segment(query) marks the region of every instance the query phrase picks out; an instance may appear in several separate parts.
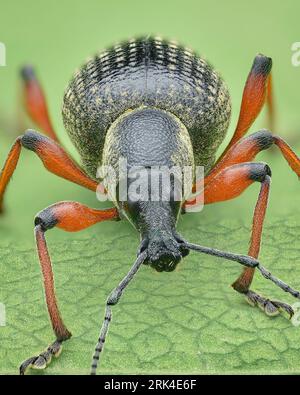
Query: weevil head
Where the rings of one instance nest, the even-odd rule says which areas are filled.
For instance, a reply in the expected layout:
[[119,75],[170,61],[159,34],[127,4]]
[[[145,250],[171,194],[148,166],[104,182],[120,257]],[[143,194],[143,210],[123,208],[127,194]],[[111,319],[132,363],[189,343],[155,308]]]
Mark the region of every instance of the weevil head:
[[141,241],[139,252],[147,251],[147,257],[144,263],[159,271],[173,271],[182,258],[188,254],[188,250],[183,247],[183,240],[176,231],[176,225],[178,217],[180,213],[182,202],[175,199],[171,192],[171,199],[167,200],[159,199],[153,202],[150,198],[135,200],[129,199],[122,204],[123,212],[140,233]]
[[147,237],[142,240],[139,251],[140,252],[147,250],[147,257],[144,263],[150,266],[159,272],[165,271],[169,272],[174,270],[183,257],[184,257],[190,252],[185,248],[184,248],[180,237],[176,234],[171,233],[164,230],[159,230],[153,234],[149,234]]

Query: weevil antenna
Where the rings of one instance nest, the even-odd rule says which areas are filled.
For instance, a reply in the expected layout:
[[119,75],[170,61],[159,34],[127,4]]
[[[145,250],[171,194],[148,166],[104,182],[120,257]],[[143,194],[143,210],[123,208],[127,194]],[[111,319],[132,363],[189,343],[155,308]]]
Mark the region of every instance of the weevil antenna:
[[112,318],[112,310],[111,306],[117,304],[123,292],[138,270],[145,260],[147,256],[147,251],[143,251],[145,252],[140,253],[137,258],[130,270],[127,274],[115,289],[111,293],[108,298],[106,302],[105,314],[98,341],[96,345],[95,350],[92,361],[91,370],[91,375],[96,375],[97,366],[100,358],[100,354],[103,350],[104,345],[110,322]]
[[216,249],[186,242],[182,243],[186,248],[206,254],[215,256],[229,260],[235,261],[245,266],[250,267],[255,267],[259,270],[263,277],[271,281],[280,288],[284,291],[290,294],[296,298],[300,299],[300,292],[294,289],[281,280],[274,276],[263,266],[259,262],[259,261],[252,257],[247,255],[242,255],[226,252]]

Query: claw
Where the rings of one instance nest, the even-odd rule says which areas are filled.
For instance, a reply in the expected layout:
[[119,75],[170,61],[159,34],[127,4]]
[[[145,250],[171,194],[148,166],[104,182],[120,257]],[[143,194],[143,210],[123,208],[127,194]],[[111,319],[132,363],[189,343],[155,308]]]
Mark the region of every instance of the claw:
[[32,368],[33,369],[40,369],[38,370],[44,369],[49,365],[52,359],[52,356],[58,357],[61,353],[62,349],[61,341],[56,340],[56,341],[51,344],[47,349],[47,350],[40,354],[40,355],[32,357],[24,361],[21,365],[19,369],[20,375],[24,375],[28,369]]
[[280,311],[284,311],[288,313],[289,315],[289,319],[293,318],[294,312],[293,308],[289,305],[285,303],[277,301],[272,301],[273,305],[275,305],[278,309]]
[[245,295],[248,303],[253,306],[257,306],[262,310],[269,316],[274,316],[278,315],[281,311],[286,311],[289,315],[289,319],[291,319],[294,314],[294,311],[291,306],[283,302],[270,300],[261,296],[254,292],[249,290]]
[[37,358],[38,357],[32,357],[24,361],[21,365],[19,369],[19,373],[20,375],[24,375],[26,372],[32,365]]

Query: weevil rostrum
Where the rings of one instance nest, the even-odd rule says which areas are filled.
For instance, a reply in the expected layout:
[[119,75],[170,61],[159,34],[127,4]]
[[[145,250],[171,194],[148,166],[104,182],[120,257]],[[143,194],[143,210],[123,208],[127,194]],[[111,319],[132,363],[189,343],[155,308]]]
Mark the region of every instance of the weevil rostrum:
[[[176,200],[174,196],[177,188],[174,176],[170,181],[170,199],[164,199],[164,183],[152,186],[159,198],[155,200],[141,198],[121,200],[116,193],[113,208],[103,209],[91,209],[77,202],[67,201],[58,202],[41,211],[35,218],[35,238],[43,277],[46,302],[56,340],[43,352],[26,360],[20,367],[20,375],[30,368],[44,369],[54,356],[59,356],[63,342],[70,338],[71,334],[63,322],[56,299],[52,267],[44,232],[56,227],[70,232],[79,231],[101,221],[128,219],[139,232],[141,241],[136,260],[126,276],[107,298],[103,323],[92,359],[91,374],[95,374],[112,316],[112,308],[119,300],[123,292],[143,263],[159,271],[173,271],[181,259],[192,250],[234,261],[244,266],[241,274],[232,285],[235,290],[245,296],[252,304],[261,307],[269,316],[285,310],[291,317],[294,311],[288,304],[262,297],[250,288],[255,269],[285,291],[299,299],[299,292],[275,277],[258,262],[263,224],[270,190],[271,171],[268,164],[253,162],[258,153],[276,145],[294,172],[300,177],[300,160],[284,140],[265,129],[244,137],[266,102],[272,118],[271,58],[259,54],[255,58],[244,88],[239,117],[232,139],[219,159],[215,160],[216,152],[228,129],[231,110],[230,98],[226,85],[211,65],[192,51],[172,42],[154,37],[143,37],[123,42],[91,58],[74,75],[65,92],[62,111],[65,127],[82,160],[82,167],[78,166],[60,145],[50,120],[43,91],[32,68],[27,66],[22,69],[26,110],[33,121],[44,131],[46,136],[30,129],[17,138],[10,151],[0,176],[0,199],[2,208],[5,190],[18,162],[21,148],[35,152],[48,171],[95,192],[99,186],[97,170],[101,164],[117,170],[119,158],[126,158],[128,171],[136,166],[143,167],[149,175],[153,167],[204,167],[204,176],[201,180],[194,178],[194,195]],[[240,255],[190,243],[177,233],[176,225],[179,215],[194,207],[200,196],[206,205],[237,197],[254,182],[259,182],[261,186],[254,212],[248,255]],[[127,176],[128,190],[133,181]],[[109,184],[101,189],[107,193]]]

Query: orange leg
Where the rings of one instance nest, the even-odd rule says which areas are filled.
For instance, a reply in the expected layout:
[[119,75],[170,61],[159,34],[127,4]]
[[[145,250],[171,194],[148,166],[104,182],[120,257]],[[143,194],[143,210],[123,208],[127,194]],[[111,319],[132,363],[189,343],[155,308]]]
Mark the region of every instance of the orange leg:
[[[226,167],[219,171],[211,181],[205,185],[204,190],[200,193],[204,194],[204,200],[205,204],[209,204],[232,199],[238,196],[255,181],[261,182],[261,188],[254,212],[249,250],[248,255],[256,259],[258,258],[260,249],[263,225],[267,207],[270,187],[271,173],[269,166],[262,163],[245,162],[245,163],[236,164]],[[254,268],[246,267],[241,275],[233,284],[233,288],[237,291],[246,295],[249,302],[254,305],[260,305],[268,315],[274,315],[281,309],[285,310],[291,317],[293,313],[292,307],[282,302],[266,299],[249,289],[254,275]]]
[[27,113],[34,123],[45,132],[49,137],[58,142],[59,141],[56,133],[53,128],[49,115],[46,99],[41,85],[36,77],[34,70],[31,66],[24,66],[21,71],[21,75],[23,83],[23,95],[24,105]]
[[61,350],[61,343],[71,337],[71,334],[66,327],[61,317],[58,307],[55,291],[54,280],[51,262],[44,234],[46,231],[54,227],[60,228],[66,231],[72,232],[79,231],[99,222],[107,220],[119,220],[118,212],[116,208],[101,210],[91,209],[77,202],[59,202],[45,209],[38,214],[35,219],[35,234],[38,254],[43,276],[46,301],[49,314],[56,340],[48,347],[46,351],[23,362],[20,368],[20,374],[24,374],[27,368],[31,367],[39,369],[45,368],[50,361],[53,355],[58,356]]
[[273,102],[271,79],[271,75],[272,59],[260,54],[255,57],[255,58],[246,82],[243,94],[240,111],[238,122],[234,134],[232,138],[219,160],[220,161],[231,147],[245,135],[259,114],[266,100],[268,106],[270,126],[271,124],[272,126],[274,117]]
[[17,138],[9,153],[8,157],[0,174],[0,213],[2,208],[4,194],[10,179],[16,167],[22,147],[26,148],[36,153],[42,161],[46,169],[60,177],[66,179],[91,190],[94,191],[99,187],[98,183],[87,176],[80,168],[56,142],[45,136],[33,131],[27,131],[24,135]]
[[[258,153],[269,148],[273,145],[276,145],[279,149],[289,165],[296,174],[300,177],[300,159],[283,139],[273,134],[267,130],[262,130],[240,140],[228,150],[221,160],[218,161],[204,180],[204,186],[208,185],[216,176],[220,172],[227,167],[235,164],[252,161]],[[195,184],[194,191],[200,189],[202,184],[201,180]],[[185,206],[192,204],[194,200],[185,202]]]

